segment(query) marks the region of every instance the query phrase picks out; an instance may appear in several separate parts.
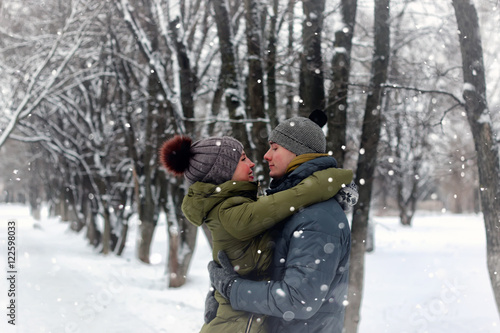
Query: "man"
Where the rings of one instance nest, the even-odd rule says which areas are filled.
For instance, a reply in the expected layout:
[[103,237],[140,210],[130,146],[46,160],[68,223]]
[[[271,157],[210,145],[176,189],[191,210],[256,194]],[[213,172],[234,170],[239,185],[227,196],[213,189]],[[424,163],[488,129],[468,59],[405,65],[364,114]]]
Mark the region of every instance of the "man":
[[[223,252],[218,253],[222,268],[212,261],[208,266],[212,283],[221,294],[229,300],[233,309],[268,315],[268,324],[269,332],[341,332],[343,327],[348,281],[349,257],[351,242],[350,230],[345,213],[337,200],[331,199],[310,206],[293,215],[278,226],[276,231],[273,261],[270,281],[253,281],[240,278],[227,259]],[[270,149],[263,157],[268,161],[272,180],[268,194],[274,193],[290,188],[315,171],[337,166],[334,158],[326,154],[326,140],[321,128],[326,122],[326,116],[316,111],[309,118],[299,117],[291,118],[279,124],[269,136]]]

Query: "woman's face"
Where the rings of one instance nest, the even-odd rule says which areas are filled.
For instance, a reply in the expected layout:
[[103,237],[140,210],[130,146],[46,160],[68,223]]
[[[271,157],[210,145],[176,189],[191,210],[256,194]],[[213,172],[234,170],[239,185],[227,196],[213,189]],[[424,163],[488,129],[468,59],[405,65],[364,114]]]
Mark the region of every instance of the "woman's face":
[[240,181],[253,181],[254,179],[253,171],[252,169],[255,165],[246,155],[244,151],[243,151],[238,164],[231,180]]

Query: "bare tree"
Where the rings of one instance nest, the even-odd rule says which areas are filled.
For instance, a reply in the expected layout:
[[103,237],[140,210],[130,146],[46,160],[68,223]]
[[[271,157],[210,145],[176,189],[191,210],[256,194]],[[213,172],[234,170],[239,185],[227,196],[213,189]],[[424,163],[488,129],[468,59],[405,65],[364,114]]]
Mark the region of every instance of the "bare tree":
[[325,0],[312,0],[310,1],[303,1],[304,19],[302,26],[302,47],[300,75],[300,93],[301,101],[299,105],[299,114],[307,117],[313,109],[320,109],[324,110],[325,104],[324,71],[323,65],[322,44],[321,46],[322,39],[324,16]]
[[350,262],[349,291],[349,304],[346,309],[345,328],[348,333],[357,332],[363,290],[364,272],[364,258],[368,224],[374,176],[377,158],[377,152],[380,134],[382,115],[382,104],[384,96],[384,89],[383,85],[386,81],[388,72],[390,53],[389,0],[376,0],[374,12],[374,48],[371,71],[370,86],[366,103],[362,129],[360,151],[358,158],[356,174],[356,182],[359,188],[359,202],[352,219],[352,244]]
[[407,98],[399,91],[391,91],[387,94],[384,109],[384,124],[382,131],[381,148],[379,149],[383,155],[379,158],[377,171],[381,182],[385,183],[382,186],[384,192],[392,193],[395,198],[400,217],[401,224],[411,226],[412,220],[417,208],[417,202],[428,194],[436,180],[434,176],[433,166],[430,162],[432,153],[432,145],[428,142],[433,128],[431,124],[432,112],[423,110],[424,103],[418,100],[415,102],[413,98]]
[[[68,14],[63,20],[63,25],[57,33],[57,38],[50,41],[50,47],[47,51],[38,53],[37,56],[44,57],[38,61],[29,61],[22,70],[15,75],[17,76],[24,71],[26,76],[23,80],[19,80],[19,86],[14,88],[14,93],[12,97],[12,103],[8,106],[14,110],[5,129],[0,133],[0,147],[4,144],[7,139],[14,131],[18,123],[30,115],[50,93],[61,78],[69,62],[80,48],[84,39],[83,32],[95,17],[86,15],[83,22],[79,21],[82,8],[72,4],[69,8],[62,11]],[[59,51],[67,46],[71,47],[64,52],[64,57],[61,62],[59,57],[63,55]],[[10,47],[14,50],[17,48],[24,48],[24,42],[19,40],[19,46]],[[8,72],[16,73],[16,68],[7,68]],[[72,31],[77,24],[78,26],[77,31]],[[67,40],[68,35],[75,36]],[[71,43],[68,45],[63,45],[67,42]],[[23,81],[27,81],[26,85]]]
[[[295,57],[295,38],[294,40],[295,30],[294,13],[296,0],[288,0],[287,9],[288,30],[286,51],[288,67],[286,69],[286,79],[288,82],[292,82],[296,81],[292,70],[293,66],[296,62]],[[286,118],[292,117],[295,109],[294,96],[294,87],[289,84],[286,88],[286,113],[285,111]]]
[[278,22],[279,0],[271,0],[271,11],[269,19],[269,27],[267,45],[267,54],[266,58],[267,74],[267,86],[268,108],[268,113],[271,126],[272,129],[278,125],[277,106],[276,76],[277,60],[278,35],[279,29]]
[[462,0],[452,0],[458,27],[458,33],[462,58],[462,67],[464,83],[463,96],[465,100],[465,109],[474,140],[478,163],[480,194],[486,232],[487,258],[487,263],[489,274],[498,311],[500,312],[500,231],[499,225],[500,217],[500,186],[499,145],[492,132],[492,122],[486,98],[486,86],[481,37],[476,9],[472,1]]
[[[58,165],[56,172],[48,173],[44,185],[52,190],[47,196],[55,208],[51,210],[66,220],[74,222],[74,229],[81,230],[86,221],[84,215],[93,216],[87,220],[93,222],[93,217],[98,216],[103,219],[104,229],[98,232],[91,232],[93,245],[100,246],[101,253],[109,253],[117,243],[112,229],[118,226],[116,210],[118,200],[119,179],[123,176],[121,172],[111,173],[117,166],[116,154],[109,154],[113,142],[118,141],[122,131],[110,131],[109,120],[115,116],[116,108],[110,108],[110,112],[106,112],[116,88],[110,70],[111,64],[105,55],[108,51],[105,24],[95,17],[106,17],[106,4],[69,3],[58,2],[49,4],[47,10],[42,13],[43,20],[28,24],[27,36],[17,35],[18,41],[25,39],[31,41],[11,44],[16,52],[8,54],[4,63],[11,68],[18,68],[19,73],[30,68],[38,68],[31,80],[18,80],[12,102],[16,110],[10,123],[15,125],[8,135],[17,140],[36,143],[47,154],[40,154],[42,165]],[[29,35],[37,32],[29,30],[38,26],[49,30],[43,36]],[[84,210],[91,205],[92,211]],[[46,43],[40,42],[42,37]]]
[[332,151],[333,155],[337,160],[339,166],[344,166],[345,150],[347,144],[346,133],[347,125],[348,89],[349,77],[351,69],[351,61],[352,41],[354,34],[355,20],[357,8],[357,0],[341,0],[342,27],[335,32],[334,52],[331,69],[332,75],[332,81],[331,86],[328,92],[328,103],[325,109],[328,116],[328,136],[327,148]]
[[[166,209],[169,240],[168,261],[167,266],[169,287],[180,287],[185,283],[187,272],[196,241],[197,228],[186,220],[180,209],[184,191],[183,179],[167,178],[157,165],[157,151],[169,134],[179,133],[197,137],[195,122],[195,97],[200,81],[207,69],[200,61],[202,49],[209,29],[207,29],[208,5],[199,1],[185,2],[174,18],[168,2],[157,0],[148,1],[134,9],[128,1],[124,0],[115,4],[136,39],[137,46],[146,61],[144,65],[147,69],[148,77],[145,95],[148,101],[146,122],[140,129],[140,136],[145,130],[145,145],[144,150],[133,153],[137,175],[140,182],[140,205],[138,212],[141,218],[141,236],[139,240],[138,257],[145,262],[149,262],[150,247],[160,210]],[[198,24],[206,28],[202,31],[199,39],[194,38]],[[138,149],[133,136],[129,146],[131,152]]]
[[[261,161],[267,149],[267,130],[265,120],[266,111],[265,109],[264,86],[265,82],[264,77],[263,61],[264,62],[262,49],[263,43],[262,35],[263,25],[261,21],[262,11],[259,1],[251,0],[245,0],[246,26],[246,36],[248,55],[248,73],[247,82],[248,100],[247,113],[251,119],[258,120],[252,124],[251,133],[251,138],[253,142],[253,148],[250,153],[254,161]],[[264,174],[262,168],[259,168],[256,173],[262,175]]]
[[[156,134],[156,125],[161,115],[167,111],[161,100],[163,95],[168,100],[171,87],[161,75],[166,73],[169,60],[169,51],[162,57],[159,53],[161,36],[156,29],[154,22],[154,2],[145,2],[141,8],[133,8],[127,1],[115,2],[116,9],[123,17],[129,29],[136,38],[138,49],[149,63],[143,64],[144,70],[147,74],[146,86],[141,88],[142,98],[145,102],[130,108],[121,119],[127,127],[125,134],[128,149],[128,153],[133,165],[133,171],[139,182],[139,193],[137,207],[140,223],[139,227],[140,236],[137,240],[137,256],[139,260],[149,264],[150,248],[161,207],[158,204],[158,192],[155,187],[158,175],[155,163],[157,150],[161,139]],[[130,86],[132,82],[128,78],[134,73],[126,68],[128,64],[122,64],[120,74],[125,80],[121,81]],[[137,107],[141,109],[141,121],[135,121],[133,111]],[[130,92],[126,91],[124,97],[127,103],[133,103]],[[179,122],[173,123],[179,127]],[[116,43],[120,45],[118,39]]]
[[[235,49],[233,43],[233,32],[228,9],[224,0],[211,0],[214,10],[218,36],[221,60],[221,73],[218,82],[225,97],[225,103],[229,113],[230,118],[236,120],[243,120],[246,116],[243,106],[244,99],[240,92],[240,82],[237,69]],[[232,135],[241,142],[246,147],[250,147],[250,141],[247,134],[244,122],[232,122]]]

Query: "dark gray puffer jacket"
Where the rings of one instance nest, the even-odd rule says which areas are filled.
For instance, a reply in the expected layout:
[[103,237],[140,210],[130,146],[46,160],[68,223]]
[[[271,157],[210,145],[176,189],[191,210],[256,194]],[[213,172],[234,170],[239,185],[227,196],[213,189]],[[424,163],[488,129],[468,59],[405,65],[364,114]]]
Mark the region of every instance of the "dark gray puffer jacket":
[[[350,228],[345,213],[335,198],[309,206],[291,217],[275,229],[275,246],[271,271],[272,281],[254,281],[238,279],[233,284],[230,296],[230,302],[233,309],[268,315],[268,332],[304,333],[321,332],[340,333],[343,327],[345,308],[343,303],[347,298],[349,259],[351,240]],[[316,171],[335,166],[337,162],[331,157],[320,157],[304,163],[289,174],[280,179],[279,183],[271,184],[270,194],[281,191],[292,186]]]

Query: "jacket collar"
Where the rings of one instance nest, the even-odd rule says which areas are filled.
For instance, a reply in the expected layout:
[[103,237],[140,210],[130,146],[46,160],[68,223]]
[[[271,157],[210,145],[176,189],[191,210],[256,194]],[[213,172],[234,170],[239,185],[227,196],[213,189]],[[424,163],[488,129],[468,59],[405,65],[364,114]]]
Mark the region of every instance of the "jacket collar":
[[290,163],[287,168],[286,173],[290,173],[296,169],[302,164],[318,157],[327,156],[328,156],[328,154],[314,153],[307,153],[309,154],[304,154],[296,156]]
[[253,200],[257,199],[257,188],[258,184],[256,182],[242,181],[233,181],[231,180],[218,185],[211,184],[209,183],[197,182],[190,186],[187,193],[183,199],[182,208],[185,217],[192,223],[199,226],[203,223],[206,217],[213,208],[229,198],[236,196],[242,196],[250,198]]
[[[287,170],[292,168],[291,167],[294,163],[293,169],[282,177],[278,179],[273,179],[270,184],[270,188],[266,191],[268,195],[288,189],[296,185],[306,178],[313,174],[314,172],[328,168],[337,167],[336,159],[331,156],[320,154],[321,156],[312,157],[312,159],[307,157],[303,159],[297,159],[303,155],[300,155],[291,162]],[[307,155],[319,155],[317,154],[304,154]]]

